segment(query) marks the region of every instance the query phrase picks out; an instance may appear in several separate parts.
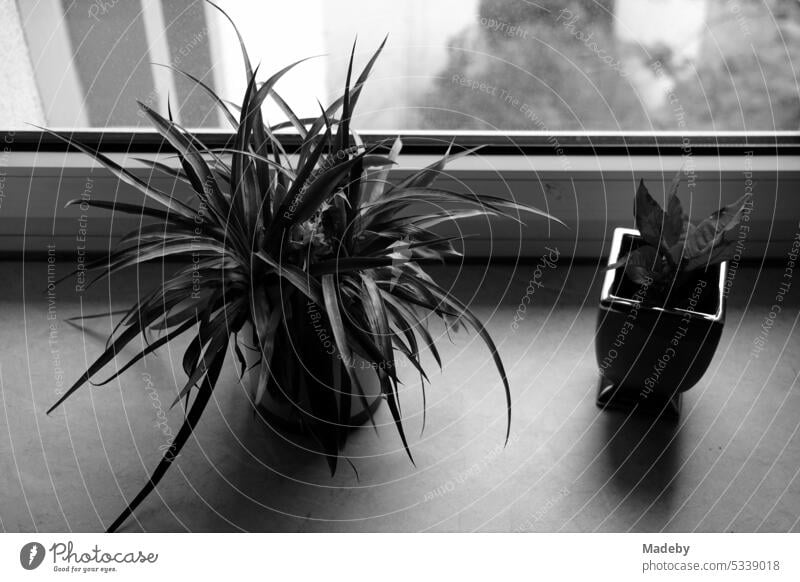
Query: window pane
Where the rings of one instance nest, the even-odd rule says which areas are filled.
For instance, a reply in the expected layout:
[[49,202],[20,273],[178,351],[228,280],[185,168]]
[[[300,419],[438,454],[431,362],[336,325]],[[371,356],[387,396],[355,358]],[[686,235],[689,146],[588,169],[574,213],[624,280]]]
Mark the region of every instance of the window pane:
[[[798,70],[800,63],[800,4],[795,0],[374,0],[264,2],[220,1],[238,24],[262,79],[294,60],[324,54],[300,65],[280,82],[277,89],[303,115],[314,115],[342,89],[352,41],[358,36],[357,67],[362,66],[387,33],[389,41],[362,96],[355,125],[361,130],[596,131],[767,131],[800,129]],[[81,129],[148,127],[137,108],[136,100],[165,112],[168,100],[177,119],[188,127],[225,129],[225,121],[208,96],[186,77],[161,64],[173,66],[200,79],[226,99],[239,100],[246,84],[238,43],[230,25],[214,8],[197,0],[0,0],[0,79],[0,128],[24,130],[26,122]],[[279,121],[278,109],[267,104],[268,118]]]

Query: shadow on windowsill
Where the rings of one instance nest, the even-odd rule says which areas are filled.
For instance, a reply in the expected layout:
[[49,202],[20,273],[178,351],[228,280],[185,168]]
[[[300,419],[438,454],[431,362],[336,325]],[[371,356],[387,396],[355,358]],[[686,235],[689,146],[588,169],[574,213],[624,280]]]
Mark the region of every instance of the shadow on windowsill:
[[[666,521],[672,516],[673,494],[676,490],[680,476],[681,447],[679,422],[673,419],[663,419],[651,414],[640,412],[604,411],[600,421],[605,446],[603,460],[609,475],[607,487],[616,498],[618,509],[628,508],[644,522],[654,525],[653,519]],[[634,530],[636,523],[630,522]]]

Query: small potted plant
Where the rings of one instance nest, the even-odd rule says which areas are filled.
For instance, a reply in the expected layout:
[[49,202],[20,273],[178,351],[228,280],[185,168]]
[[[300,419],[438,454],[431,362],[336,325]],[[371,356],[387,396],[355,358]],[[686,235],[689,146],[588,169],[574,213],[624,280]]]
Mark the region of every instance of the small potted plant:
[[[110,381],[155,350],[185,333],[192,337],[182,361],[188,379],[175,398],[185,406],[185,421],[146,485],[108,529],[114,532],[158,483],[189,438],[211,396],[226,360],[238,362],[242,376],[248,367],[247,345],[256,347],[252,405],[309,433],[334,473],[350,427],[371,416],[375,405],[364,382],[363,367],[378,385],[406,452],[411,457],[400,413],[396,356],[403,358],[427,381],[419,353],[427,348],[442,365],[425,318],[432,314],[451,324],[462,322],[475,330],[485,342],[504,385],[508,418],[506,440],[510,429],[510,390],[502,362],[490,335],[469,309],[425,272],[422,264],[456,255],[455,237],[443,237],[432,230],[438,223],[476,216],[503,216],[517,221],[520,212],[549,215],[509,200],[481,194],[465,194],[432,187],[447,162],[474,152],[447,153],[440,161],[391,183],[388,169],[398,160],[402,142],[365,144],[351,126],[353,111],[383,43],[354,82],[352,54],[342,95],[315,118],[302,118],[276,93],[275,84],[294,64],[259,82],[242,45],[248,85],[240,107],[231,106],[200,81],[186,74],[218,104],[235,131],[229,147],[211,151],[188,130],[141,103],[141,110],[177,154],[178,168],[150,159],[141,162],[191,185],[195,198],[188,202],[160,190],[99,152],[60,134],[53,134],[93,158],[126,183],[138,189],[149,204],[126,204],[95,199],[84,202],[96,208],[136,215],[150,220],[123,238],[109,256],[89,265],[105,277],[118,270],[168,258],[182,260],[184,264],[138,301],[120,321],[105,350],[47,413],[92,379],[139,335],[155,333],[147,346],[106,381]],[[262,120],[261,106],[271,98],[288,117],[285,122],[270,126]],[[275,132],[292,127],[303,141],[296,152],[287,152]]]
[[696,384],[705,372],[716,350],[725,320],[726,298],[724,292],[728,260],[735,252],[739,224],[751,209],[751,196],[747,195],[715,212],[695,226],[690,223],[677,196],[680,179],[679,171],[671,185],[666,211],[653,199],[641,180],[635,196],[634,209],[636,229],[616,228],[601,293],[596,329],[595,351],[600,373],[597,406],[629,409],[634,408],[676,418],[680,414],[681,394]]

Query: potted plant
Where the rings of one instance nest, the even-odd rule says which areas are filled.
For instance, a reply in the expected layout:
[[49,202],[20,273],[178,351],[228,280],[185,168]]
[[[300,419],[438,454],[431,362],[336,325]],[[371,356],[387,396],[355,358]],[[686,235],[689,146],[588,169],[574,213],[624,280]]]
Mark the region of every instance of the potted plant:
[[600,373],[597,406],[628,409],[632,407],[676,418],[680,413],[681,394],[696,384],[705,372],[713,356],[720,338],[725,318],[726,298],[724,291],[727,271],[727,261],[736,251],[737,227],[743,218],[747,221],[752,202],[750,194],[718,210],[695,226],[690,223],[677,196],[680,179],[680,170],[672,182],[665,212],[651,196],[641,180],[635,196],[634,209],[636,229],[616,228],[601,293],[596,329],[595,351]]
[[[85,203],[97,208],[136,215],[150,220],[123,238],[108,256],[87,266],[106,277],[118,270],[168,258],[182,260],[184,264],[131,307],[109,338],[107,348],[50,409],[49,413],[89,381],[139,334],[156,333],[153,340],[103,384],[113,379],[150,353],[184,333],[192,337],[182,361],[188,379],[176,398],[185,408],[185,421],[149,481],[108,529],[114,532],[159,482],[197,425],[227,358],[238,362],[242,376],[247,366],[246,344],[254,346],[257,356],[252,403],[303,427],[318,443],[333,475],[355,416],[370,417],[374,408],[358,369],[365,363],[387,405],[403,446],[411,459],[400,413],[396,356],[403,358],[420,373],[423,391],[427,378],[419,353],[428,348],[441,366],[433,337],[424,320],[430,313],[452,324],[462,322],[474,329],[485,342],[504,385],[508,418],[506,440],[510,429],[510,390],[501,359],[488,332],[469,309],[430,277],[421,265],[456,255],[455,237],[442,237],[432,230],[438,223],[476,216],[504,216],[517,221],[520,211],[549,217],[546,213],[501,198],[480,194],[465,194],[432,187],[447,162],[474,152],[447,153],[441,160],[398,181],[389,182],[389,169],[398,159],[402,142],[365,144],[351,126],[352,115],[369,74],[384,45],[375,52],[353,84],[353,47],[343,94],[314,118],[300,118],[276,91],[275,85],[296,63],[259,82],[242,43],[248,86],[239,108],[224,101],[199,80],[183,72],[214,99],[236,132],[228,147],[211,151],[188,130],[141,103],[141,110],[177,154],[178,168],[157,161],[140,160],[150,169],[189,183],[195,196],[189,203],[160,190],[104,155],[64,135],[53,134],[88,155],[144,195],[142,205],[91,199]],[[287,116],[285,123],[265,125],[260,107],[271,98]],[[292,127],[302,141],[296,152],[287,152],[275,132]],[[354,415],[352,402],[361,402],[364,410]]]

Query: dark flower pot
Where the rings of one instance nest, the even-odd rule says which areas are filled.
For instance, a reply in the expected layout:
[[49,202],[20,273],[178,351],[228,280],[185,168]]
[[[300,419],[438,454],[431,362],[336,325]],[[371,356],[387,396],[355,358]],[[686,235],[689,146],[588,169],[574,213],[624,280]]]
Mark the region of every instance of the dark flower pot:
[[[374,366],[356,356],[349,364],[366,398],[366,402],[360,398],[358,390],[351,384],[345,364],[337,352],[329,325],[318,308],[305,306],[296,310],[289,325],[299,330],[295,339],[290,339],[287,334],[277,334],[272,362],[288,361],[290,366],[274,366],[272,379],[268,383],[261,402],[256,405],[258,415],[271,426],[285,432],[300,434],[312,434],[311,425],[315,424],[317,431],[331,430],[340,423],[330,417],[338,417],[339,385],[351,392],[350,420],[345,426],[349,429],[355,429],[366,423],[377,410],[382,400],[380,383]],[[260,354],[252,349],[245,349],[246,367],[252,371],[244,380],[248,392],[255,394],[261,365]],[[244,328],[243,337],[250,337],[250,344],[256,344],[252,326],[249,322]]]
[[[595,345],[597,362],[601,371],[596,404],[603,408],[633,409],[675,418],[680,415],[681,395],[699,381],[709,366],[721,336],[725,315],[725,296],[723,291],[727,272],[727,262],[692,273],[685,282],[672,288],[668,295],[657,293],[653,285],[639,285],[627,278],[622,268],[607,271],[602,289],[598,314]],[[608,264],[612,264],[643,241],[635,229],[616,228]]]

